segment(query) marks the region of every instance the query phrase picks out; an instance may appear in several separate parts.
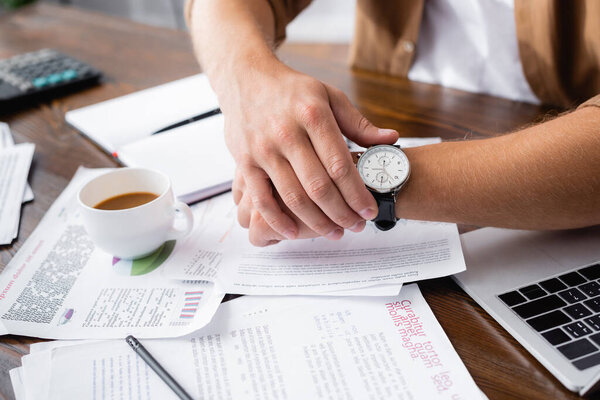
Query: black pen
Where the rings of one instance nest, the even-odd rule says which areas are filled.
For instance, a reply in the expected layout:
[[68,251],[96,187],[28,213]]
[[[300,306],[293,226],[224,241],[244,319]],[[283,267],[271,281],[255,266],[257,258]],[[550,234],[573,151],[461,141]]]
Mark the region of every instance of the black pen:
[[197,115],[185,120],[176,123],[165,127],[151,134],[157,134],[176,128],[196,121],[215,115],[220,114],[221,112],[220,108],[216,108],[207,112]]
[[137,339],[131,335],[126,337],[126,341],[140,357],[173,391],[181,400],[193,400],[192,398],[172,377],[153,357]]

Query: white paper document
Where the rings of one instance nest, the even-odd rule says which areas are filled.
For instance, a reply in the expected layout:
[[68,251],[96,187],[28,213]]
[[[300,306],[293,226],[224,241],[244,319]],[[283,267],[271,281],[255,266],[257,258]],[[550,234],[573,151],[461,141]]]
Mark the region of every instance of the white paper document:
[[21,208],[27,183],[27,179],[35,147],[32,143],[25,143],[0,150],[0,245],[9,244],[17,237],[19,225]]
[[171,178],[174,192],[181,201],[191,202],[230,190],[235,170],[235,162],[226,146],[224,136],[224,116],[220,114],[159,134],[125,145],[118,152],[119,159],[127,166],[149,168],[161,171]]
[[216,95],[211,88],[207,77],[202,73],[151,88],[68,112],[65,114],[66,121],[79,130],[93,141],[110,153],[118,151],[121,146],[144,138],[161,129],[173,124],[217,108],[218,104]]
[[[441,143],[442,141],[440,137],[400,137],[395,144],[402,148],[406,148],[422,146],[432,144]],[[366,148],[360,146],[355,143],[348,140],[348,144],[349,150],[353,152],[366,150]]]
[[[210,324],[187,338],[142,341],[147,349],[193,398],[202,399],[414,399],[481,399],[481,393],[415,285],[407,285],[398,296],[378,298],[282,297],[243,297],[223,304]],[[177,399],[175,395],[122,339],[87,343],[72,343],[56,346],[50,345],[23,358],[23,369],[10,374],[25,387],[26,399],[44,398],[49,399]]]
[[215,290],[211,282],[184,282],[164,279],[159,268],[176,246],[174,242],[168,242],[150,256],[134,261],[118,259],[96,248],[83,228],[76,196],[80,188],[90,179],[105,170],[90,170],[82,168],[48,211],[36,229],[0,275],[0,334],[15,334],[45,338],[121,338],[131,333],[143,337],[175,337],[197,330],[210,321],[223,296]]
[[[0,151],[5,148],[13,147],[15,145],[13,137],[8,124],[0,122]],[[27,183],[23,198],[23,203],[31,201],[35,198],[31,187]]]
[[238,225],[231,193],[212,198],[196,211],[196,223],[193,233],[176,247],[172,257],[163,265],[163,274],[170,279],[196,279],[213,281],[220,290],[228,293],[266,295],[289,294],[318,294],[342,290],[363,289],[379,285],[396,285],[408,282],[450,275],[464,270],[465,266],[456,225],[452,224],[400,220],[394,229],[384,232],[377,229],[370,222],[362,233],[347,232],[340,241],[330,241],[324,238],[289,241],[283,241],[276,245],[263,248],[254,247],[249,243],[247,231]]

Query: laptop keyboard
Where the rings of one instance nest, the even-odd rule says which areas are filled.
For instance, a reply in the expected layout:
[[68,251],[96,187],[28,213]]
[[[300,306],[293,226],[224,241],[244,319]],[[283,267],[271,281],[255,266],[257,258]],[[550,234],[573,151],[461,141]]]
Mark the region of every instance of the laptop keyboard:
[[577,268],[570,272],[548,279],[499,295],[498,298],[573,364],[580,371],[600,364],[600,262],[592,265]]

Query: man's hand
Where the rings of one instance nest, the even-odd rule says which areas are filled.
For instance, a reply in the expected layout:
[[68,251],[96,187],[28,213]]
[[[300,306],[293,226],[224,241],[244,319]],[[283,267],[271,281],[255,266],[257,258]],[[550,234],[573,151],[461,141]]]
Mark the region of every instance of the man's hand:
[[[234,200],[238,208],[238,220],[241,226],[249,230],[249,240],[253,245],[262,247],[275,244],[282,240],[286,239],[283,235],[273,230],[267,223],[259,212],[254,207],[246,189],[243,177],[237,172],[233,187]],[[298,229],[297,239],[303,239],[316,237],[320,236],[307,226],[287,208],[280,196],[275,191],[273,194],[278,204],[284,213],[295,222]],[[366,223],[363,222],[358,228],[363,229]]]
[[[364,229],[365,221],[377,216],[376,202],[364,185],[353,163],[343,135],[363,146],[384,143],[394,143],[398,137],[397,131],[377,128],[357,111],[342,92],[315,79],[292,70],[277,61],[269,70],[258,68],[232,86],[232,90],[220,100],[225,117],[225,134],[227,144],[237,163],[238,169],[236,184],[243,178],[244,196],[249,200],[241,206],[253,209],[279,237],[290,239],[299,238],[302,229],[308,229],[314,234],[334,240],[341,238],[345,228],[357,232]],[[256,231],[251,233],[255,243],[266,243]],[[279,203],[274,195],[273,186],[281,198]]]

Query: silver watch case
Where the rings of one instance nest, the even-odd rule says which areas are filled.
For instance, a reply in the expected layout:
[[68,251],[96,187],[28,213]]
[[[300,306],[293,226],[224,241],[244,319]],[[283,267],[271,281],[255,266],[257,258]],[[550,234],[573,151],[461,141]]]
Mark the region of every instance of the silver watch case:
[[[368,189],[373,192],[385,194],[391,194],[395,198],[399,192],[406,183],[410,177],[411,173],[410,163],[407,156],[407,160],[408,172],[406,178],[400,183],[396,186],[389,189],[382,190],[371,186],[363,180],[362,174],[358,173]],[[369,147],[367,150],[358,154],[358,161],[356,165],[358,170],[362,156],[368,152],[373,149],[384,147],[391,147],[402,152],[406,156],[399,145],[387,145],[377,145]]]

